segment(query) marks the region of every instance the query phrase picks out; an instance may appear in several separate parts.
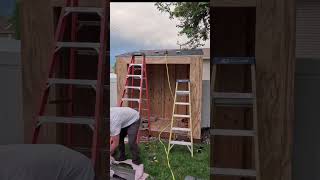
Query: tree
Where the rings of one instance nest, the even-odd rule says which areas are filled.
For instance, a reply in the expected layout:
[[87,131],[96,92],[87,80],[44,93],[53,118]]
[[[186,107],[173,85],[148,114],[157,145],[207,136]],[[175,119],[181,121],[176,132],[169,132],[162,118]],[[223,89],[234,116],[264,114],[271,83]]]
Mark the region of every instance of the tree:
[[20,2],[21,1],[17,0],[15,6],[15,8],[13,14],[10,19],[11,24],[12,23],[15,30],[15,38],[19,40],[20,38]]
[[159,11],[169,13],[169,18],[172,19],[176,18],[181,22],[176,26],[180,29],[178,36],[185,35],[189,40],[183,44],[192,48],[196,48],[205,45],[201,42],[209,39],[210,31],[210,19],[209,2],[156,2],[155,5]]

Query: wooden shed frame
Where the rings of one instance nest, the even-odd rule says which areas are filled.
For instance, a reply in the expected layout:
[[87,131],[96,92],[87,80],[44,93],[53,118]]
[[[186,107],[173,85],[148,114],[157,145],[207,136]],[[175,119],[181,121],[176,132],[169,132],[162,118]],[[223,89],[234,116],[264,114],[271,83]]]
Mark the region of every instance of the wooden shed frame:
[[[180,56],[167,56],[167,65],[177,65],[181,64],[190,65],[189,72],[188,71],[190,77],[191,83],[191,100],[192,108],[193,132],[193,139],[201,139],[201,108],[202,102],[201,104],[202,92],[202,64],[203,62],[202,55],[182,55]],[[118,85],[117,90],[118,101],[120,100],[122,92],[123,92],[126,78],[128,64],[130,63],[131,57],[125,56],[117,56],[116,64],[117,84]],[[166,60],[164,56],[146,56],[146,62],[147,66],[150,65],[166,65]],[[166,76],[165,74],[164,81],[158,83],[167,83]],[[171,84],[172,88],[174,89],[175,84]],[[149,83],[152,79],[148,79]],[[149,94],[151,100],[152,102],[152,98]],[[163,129],[159,129],[159,133],[160,131]]]

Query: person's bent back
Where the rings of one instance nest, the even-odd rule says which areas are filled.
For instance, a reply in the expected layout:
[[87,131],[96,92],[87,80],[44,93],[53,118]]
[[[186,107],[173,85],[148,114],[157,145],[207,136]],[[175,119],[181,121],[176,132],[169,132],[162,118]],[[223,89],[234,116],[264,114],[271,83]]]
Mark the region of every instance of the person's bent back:
[[61,145],[47,144],[18,144],[16,145],[4,145],[0,146],[0,179],[3,180],[94,180],[95,176],[94,169],[91,162],[89,158],[84,155],[80,153],[67,148]]

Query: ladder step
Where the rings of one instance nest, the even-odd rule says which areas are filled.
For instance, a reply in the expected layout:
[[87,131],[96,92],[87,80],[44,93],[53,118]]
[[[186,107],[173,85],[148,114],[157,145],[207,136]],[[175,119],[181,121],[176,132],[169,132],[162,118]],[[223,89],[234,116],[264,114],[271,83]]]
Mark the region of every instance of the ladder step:
[[172,127],[172,131],[180,131],[189,132],[192,130],[189,128],[184,128],[176,127]]
[[191,142],[179,141],[170,141],[170,144],[181,145],[191,146],[193,144]]
[[253,57],[216,57],[214,58],[213,59],[213,63],[216,64],[255,64],[255,58]]
[[181,83],[187,83],[191,81],[188,79],[184,79],[182,80],[176,80],[176,82]]
[[129,67],[135,66],[139,66],[142,67],[144,65],[142,64],[129,64]]
[[[149,109],[146,109],[142,108],[141,111],[147,111]],[[132,108],[135,109],[137,111],[139,111],[138,108]]]
[[213,95],[214,103],[221,106],[226,105],[252,105],[254,98],[252,93],[228,93],[214,92]]
[[82,85],[95,86],[97,84],[97,80],[89,80],[73,79],[60,79],[54,78],[50,78],[49,77],[48,82],[50,85],[53,84],[58,84],[75,85]]
[[69,13],[69,12],[74,13],[96,13],[100,15],[102,12],[102,8],[88,7],[65,7],[65,11]]
[[39,118],[38,125],[40,125],[46,123],[58,123],[75,124],[79,124],[92,125],[92,127],[95,123],[95,119],[93,118],[75,117],[68,117],[50,116],[40,116]]
[[215,175],[233,176],[246,177],[256,177],[256,172],[255,170],[247,169],[241,169],[225,168],[211,168],[211,173]]
[[190,103],[186,102],[175,102],[176,105],[190,105]]
[[190,91],[176,91],[176,95],[189,95],[190,93]]
[[176,117],[181,118],[190,118],[190,115],[186,115],[175,114],[172,116]]
[[133,101],[140,102],[140,100],[135,98],[122,98],[122,101]]
[[142,75],[127,75],[127,77],[139,78],[140,80],[142,77]]
[[88,42],[57,42],[56,46],[60,48],[92,48],[96,49],[100,48],[100,43]]
[[253,94],[251,93],[230,93],[218,92],[214,92],[213,97],[216,98],[223,98],[238,99],[251,99],[253,98]]
[[235,130],[219,129],[211,129],[210,131],[211,135],[228,136],[245,136],[252,137],[256,135],[256,134],[254,130]]
[[125,86],[126,89],[140,89],[138,90],[142,89],[138,86]]
[[78,23],[79,21],[79,26],[100,26],[101,25],[100,21],[83,21],[79,20]]

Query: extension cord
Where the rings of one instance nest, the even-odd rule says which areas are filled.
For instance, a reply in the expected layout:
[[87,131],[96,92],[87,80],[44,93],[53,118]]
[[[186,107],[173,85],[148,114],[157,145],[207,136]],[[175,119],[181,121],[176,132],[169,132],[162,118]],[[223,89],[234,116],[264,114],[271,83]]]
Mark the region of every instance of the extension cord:
[[[160,131],[158,138],[160,142],[163,146],[165,150],[167,161],[168,169],[169,167],[173,180],[175,180],[175,177],[170,165],[170,162],[169,153],[165,145],[161,140],[161,135],[164,131],[170,124],[170,122],[167,126]],[[172,90],[170,81],[168,67],[167,58],[167,54],[166,52],[165,59],[166,64],[167,78],[168,82],[170,91],[171,93],[172,98],[174,99],[174,98]]]

